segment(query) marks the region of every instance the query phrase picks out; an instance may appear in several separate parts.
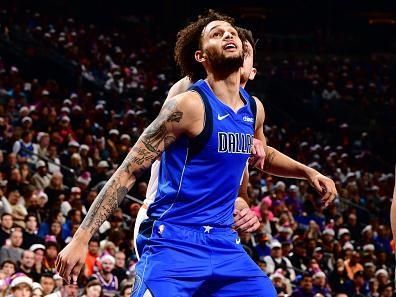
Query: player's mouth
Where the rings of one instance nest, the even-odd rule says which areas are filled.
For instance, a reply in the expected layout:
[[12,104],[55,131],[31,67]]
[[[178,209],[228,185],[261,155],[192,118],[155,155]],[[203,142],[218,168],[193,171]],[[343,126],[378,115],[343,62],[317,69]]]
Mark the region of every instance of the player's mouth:
[[237,45],[233,42],[229,42],[227,43],[223,46],[223,50],[228,51],[236,51],[237,49]]

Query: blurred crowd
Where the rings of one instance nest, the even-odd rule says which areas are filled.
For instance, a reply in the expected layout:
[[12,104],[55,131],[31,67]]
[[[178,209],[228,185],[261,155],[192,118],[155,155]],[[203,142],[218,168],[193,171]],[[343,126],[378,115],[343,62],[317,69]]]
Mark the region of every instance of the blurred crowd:
[[[29,13],[23,25],[33,37],[81,66],[81,76],[102,86],[107,93],[93,91],[82,88],[68,89],[61,82],[25,77],[24,70],[0,58],[0,290],[3,296],[27,297],[102,296],[129,296],[132,290],[136,257],[133,248],[133,226],[147,187],[147,175],[140,180],[125,200],[91,240],[85,265],[76,284],[66,284],[54,270],[57,254],[70,240],[99,191],[126,155],[144,129],[160,110],[164,98],[176,75],[170,53],[171,46],[156,36],[131,42],[127,33],[116,30],[103,30],[94,25],[79,24],[73,19],[61,19],[53,23],[35,13]],[[382,169],[383,159],[375,154],[375,139],[381,139],[384,145],[392,142],[396,117],[395,90],[391,88],[392,60],[387,58],[354,59],[312,57],[305,60],[267,58],[259,66],[262,78],[289,88],[297,102],[288,102],[320,114],[318,125],[292,126],[286,122],[269,123],[265,124],[265,136],[273,147],[333,178],[340,194],[334,203],[325,209],[318,195],[306,181],[287,180],[250,170],[249,205],[261,221],[260,229],[251,234],[239,234],[246,251],[271,278],[279,296],[368,296],[393,296],[394,262],[394,248],[389,225],[389,213],[395,176]],[[144,29],[144,20],[139,20],[134,35],[145,37],[151,33]],[[276,100],[287,102],[288,98],[278,94]]]

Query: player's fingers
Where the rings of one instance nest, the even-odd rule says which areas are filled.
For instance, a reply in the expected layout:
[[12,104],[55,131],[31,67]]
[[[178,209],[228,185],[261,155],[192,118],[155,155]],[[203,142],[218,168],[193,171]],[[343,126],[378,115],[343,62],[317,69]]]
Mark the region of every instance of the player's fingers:
[[247,231],[255,225],[256,221],[257,221],[255,217],[253,217],[248,220],[248,221],[241,225],[241,227],[239,229],[240,231],[245,232],[250,232],[252,231]]
[[323,193],[323,190],[320,183],[318,179],[313,179],[312,182],[312,184],[317,191],[321,194]]
[[258,230],[259,226],[260,228],[260,223],[257,219],[257,221],[253,226],[246,230],[246,232],[250,233],[255,231]]

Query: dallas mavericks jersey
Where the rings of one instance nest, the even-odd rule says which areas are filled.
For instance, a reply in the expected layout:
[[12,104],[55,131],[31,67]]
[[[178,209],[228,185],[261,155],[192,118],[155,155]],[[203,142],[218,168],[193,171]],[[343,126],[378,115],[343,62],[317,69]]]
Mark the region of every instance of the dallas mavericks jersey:
[[148,216],[153,219],[184,225],[209,225],[215,227],[230,227],[233,223],[233,217],[234,203],[237,196],[241,178],[247,161],[250,155],[253,141],[255,118],[255,101],[241,88],[241,94],[245,105],[236,112],[217,98],[208,85],[203,79],[192,85],[191,90],[198,92],[205,106],[205,126],[203,130],[197,137],[190,139],[186,136],[180,137],[162,154],[161,158],[157,193],[153,202],[148,209]]

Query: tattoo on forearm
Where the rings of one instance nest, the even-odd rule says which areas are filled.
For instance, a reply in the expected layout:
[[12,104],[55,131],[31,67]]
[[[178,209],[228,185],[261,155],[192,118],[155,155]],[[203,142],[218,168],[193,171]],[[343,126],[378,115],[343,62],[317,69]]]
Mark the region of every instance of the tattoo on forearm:
[[84,220],[81,225],[81,228],[89,231],[92,236],[95,233],[111,213],[119,206],[129,190],[126,184],[126,180],[131,177],[138,177],[161,155],[162,151],[169,147],[176,139],[168,130],[168,125],[174,122],[180,122],[184,114],[177,110],[177,104],[176,100],[171,100],[165,103],[157,119],[145,130],[140,139],[142,145],[134,147],[122,163],[120,168],[106,184],[100,192],[90,208]]
[[273,151],[269,153],[266,157],[264,165],[264,170],[269,170],[272,166],[272,164],[276,154],[275,151]]

